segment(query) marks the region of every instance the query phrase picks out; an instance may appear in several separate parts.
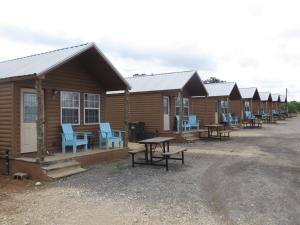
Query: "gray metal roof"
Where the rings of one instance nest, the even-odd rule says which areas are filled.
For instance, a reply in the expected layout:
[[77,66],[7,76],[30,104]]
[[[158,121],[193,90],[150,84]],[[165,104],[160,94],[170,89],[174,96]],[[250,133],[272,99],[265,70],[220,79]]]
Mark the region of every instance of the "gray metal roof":
[[280,100],[280,94],[271,94],[272,98],[273,103],[274,102],[278,102],[276,101]]
[[269,97],[271,93],[269,92],[259,92],[259,94],[262,102],[263,101],[268,101]]
[[21,76],[32,75],[36,75],[38,76],[44,74],[53,69],[64,63],[70,59],[79,55],[89,49],[94,48],[116,74],[124,83],[126,85],[130,88],[130,86],[123,77],[111,63],[97,47],[94,43],[87,43],[85,44],[79,45],[47,52],[20,58],[0,62],[0,79],[11,78]]
[[[184,87],[191,78],[192,78],[196,73],[200,80],[201,80],[197,72],[195,71],[184,71],[180,72],[177,72],[157,74],[147,75],[139,75],[125,78],[131,87],[130,93],[141,92],[159,91],[172,90],[179,90],[184,88]],[[107,92],[107,94],[113,94],[122,93],[122,91],[114,91],[110,92]]]
[[280,102],[284,103],[285,101],[286,103],[286,95],[280,95]]
[[208,93],[208,96],[212,97],[223,96],[229,96],[231,93],[233,89],[236,84],[237,83],[231,82],[228,82],[224,83],[219,83],[205,84],[206,89]]
[[257,89],[256,87],[250,87],[248,88],[239,88],[240,94],[241,92],[242,99],[252,99],[254,96]]
[[76,46],[47,52],[39,54],[29,56],[6,61],[0,62],[0,79],[14,77],[18,76],[31,75],[35,74],[38,75],[42,74],[52,68],[66,60],[80,53],[93,46],[93,43],[89,43],[85,44]]

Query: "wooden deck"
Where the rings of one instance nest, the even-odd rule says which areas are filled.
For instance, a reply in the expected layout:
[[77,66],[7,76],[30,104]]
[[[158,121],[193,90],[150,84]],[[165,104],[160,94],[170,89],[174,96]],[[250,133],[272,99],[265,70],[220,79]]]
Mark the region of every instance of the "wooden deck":
[[128,148],[101,149],[95,149],[85,151],[81,150],[76,153],[55,153],[54,155],[46,156],[43,162],[39,163],[35,157],[21,157],[11,160],[11,174],[18,172],[23,172],[29,174],[30,179],[49,180],[60,178],[71,175],[76,173],[85,171],[85,167],[103,162],[107,162],[115,160],[122,158],[128,157]]

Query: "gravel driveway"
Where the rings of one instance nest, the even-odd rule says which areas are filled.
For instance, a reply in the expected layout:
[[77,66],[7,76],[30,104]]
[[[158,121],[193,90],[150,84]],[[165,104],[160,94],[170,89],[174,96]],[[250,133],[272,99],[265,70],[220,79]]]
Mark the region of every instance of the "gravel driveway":
[[155,168],[144,166],[130,167],[129,159],[91,167],[89,171],[78,175],[13,194],[4,192],[0,188],[0,224],[32,224],[36,225],[51,224],[145,224],[232,224],[283,225],[287,224],[294,225],[300,224],[300,118],[295,118],[276,124],[266,125],[261,129],[245,129],[234,132],[231,140],[222,142],[216,141],[203,141],[190,145],[186,157],[186,163],[183,167],[179,162],[171,163],[169,173],[162,168]]

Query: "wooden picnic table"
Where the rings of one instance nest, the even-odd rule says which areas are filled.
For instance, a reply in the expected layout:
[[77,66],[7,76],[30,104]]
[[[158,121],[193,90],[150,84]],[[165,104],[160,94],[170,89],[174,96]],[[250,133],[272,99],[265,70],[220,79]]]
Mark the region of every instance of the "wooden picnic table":
[[[139,141],[138,143],[146,145],[145,146],[145,160],[146,164],[153,164],[153,158],[158,158],[163,159],[163,157],[154,157],[153,154],[153,148],[154,144],[156,149],[157,145],[159,145],[162,149],[163,153],[168,152],[169,152],[169,147],[170,141],[174,140],[176,138],[172,137],[154,137],[156,138],[152,138]],[[148,154],[150,154],[150,163],[149,161]],[[160,165],[159,163],[158,165]]]
[[[217,137],[219,137],[219,133],[222,128],[224,130],[225,129],[225,125],[221,124],[206,124],[208,125],[204,125],[204,127],[207,127],[208,131],[208,138]],[[218,134],[214,136],[213,133],[213,131],[216,131],[217,133]]]

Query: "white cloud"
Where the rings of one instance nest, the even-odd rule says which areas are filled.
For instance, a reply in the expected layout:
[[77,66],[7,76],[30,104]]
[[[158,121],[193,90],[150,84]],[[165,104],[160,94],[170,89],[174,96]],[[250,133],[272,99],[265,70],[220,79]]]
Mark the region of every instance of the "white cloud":
[[[300,90],[296,84],[300,82],[299,76],[300,72],[300,18],[299,14],[300,2],[295,0],[226,0],[194,0],[180,1],[160,0],[144,1],[140,0],[80,1],[36,1],[32,0],[22,1],[11,0],[2,3],[0,10],[0,60],[39,52],[74,44],[78,41],[86,42],[91,41],[97,42],[120,71],[126,76],[136,73],[164,72],[189,68],[203,70],[207,64],[212,63],[211,70],[225,80],[235,81],[241,86],[256,86],[261,90],[284,93],[286,87],[290,90],[290,98],[300,100]],[[4,30],[3,28],[20,28],[23,32]],[[29,41],[34,33],[41,34],[33,38]]]

